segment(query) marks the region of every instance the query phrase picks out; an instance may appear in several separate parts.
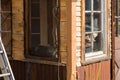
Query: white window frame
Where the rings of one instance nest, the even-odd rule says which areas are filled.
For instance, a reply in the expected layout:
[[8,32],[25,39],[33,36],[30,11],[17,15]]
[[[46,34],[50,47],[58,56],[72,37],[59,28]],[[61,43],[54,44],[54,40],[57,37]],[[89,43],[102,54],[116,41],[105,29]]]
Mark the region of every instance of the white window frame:
[[[91,11],[87,10],[86,12],[85,8],[85,0],[83,0],[82,3],[84,3],[83,8],[84,6],[83,10],[84,10],[82,14],[83,17],[84,15],[84,17],[81,18],[85,18],[85,15],[87,13],[92,13],[93,15],[94,12],[99,13],[101,13],[101,24],[102,28],[101,26],[101,31],[103,35],[102,35],[104,39],[103,43],[104,49],[105,50],[94,52],[85,53],[85,43],[84,45],[85,41],[85,34],[87,33],[86,31],[85,33],[85,28],[81,28],[84,29],[82,32],[83,36],[82,34],[83,38],[82,36],[83,40],[82,38],[82,47],[83,45],[82,50],[82,55],[81,62],[84,64],[92,63],[95,62],[108,59],[109,57],[110,52],[109,54],[110,49],[107,47],[109,46],[108,43],[109,43],[108,39],[111,39],[107,36],[109,36],[108,33],[108,23],[109,25],[108,21],[108,17],[107,13],[108,15],[108,10],[107,10],[109,6],[108,6],[107,2],[108,4],[109,0],[101,0],[101,10],[99,11],[93,11],[93,6],[92,8],[93,4],[93,0],[90,1],[92,1],[91,4]],[[85,19],[83,19],[84,21],[82,21],[82,26],[85,27],[85,23]],[[93,26],[94,22],[92,21],[91,22],[92,24],[92,29],[93,29]],[[95,17],[93,16],[91,20]],[[94,30],[91,30],[93,31],[94,31]]]

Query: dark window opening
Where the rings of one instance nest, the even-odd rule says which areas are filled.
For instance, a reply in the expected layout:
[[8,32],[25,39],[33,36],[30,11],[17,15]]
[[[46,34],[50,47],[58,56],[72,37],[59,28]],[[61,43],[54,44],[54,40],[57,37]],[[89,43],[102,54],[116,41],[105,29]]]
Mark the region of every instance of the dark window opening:
[[56,6],[56,0],[29,0],[25,3],[27,4],[27,8],[25,9],[27,9],[26,14],[28,16],[26,20],[27,25],[25,26],[27,26],[25,32],[26,30],[26,50],[28,51],[26,51],[28,55],[43,57],[55,57],[58,55],[56,54],[58,50],[57,51],[58,37],[58,33],[59,21],[58,23],[59,17],[58,8]]

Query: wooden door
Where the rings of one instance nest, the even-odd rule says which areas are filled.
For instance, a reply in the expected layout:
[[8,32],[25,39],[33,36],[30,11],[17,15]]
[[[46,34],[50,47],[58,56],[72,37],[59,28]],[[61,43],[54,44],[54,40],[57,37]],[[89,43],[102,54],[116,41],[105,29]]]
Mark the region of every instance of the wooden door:
[[120,80],[120,0],[113,0],[113,5],[112,3],[113,7],[112,5],[113,8],[112,9],[113,15],[112,13],[113,18],[112,16],[113,20],[114,21],[112,21],[114,25],[113,24],[114,31],[112,31],[113,37],[114,39],[115,40],[111,42],[114,44],[111,45],[115,46],[111,48],[114,48],[113,53],[114,57],[113,55],[113,62],[114,60],[113,65],[114,65],[113,68],[113,78],[116,78],[112,80]]

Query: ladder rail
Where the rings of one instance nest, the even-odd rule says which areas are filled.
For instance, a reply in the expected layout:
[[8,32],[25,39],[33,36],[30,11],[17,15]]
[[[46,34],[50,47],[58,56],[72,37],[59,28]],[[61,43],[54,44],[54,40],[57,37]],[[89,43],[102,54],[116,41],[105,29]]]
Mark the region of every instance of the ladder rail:
[[10,71],[10,73],[12,77],[13,80],[15,80],[11,67],[8,59],[7,54],[2,41],[1,36],[0,38],[0,44],[4,54],[3,54],[5,57],[7,65]]
[[[6,60],[5,62],[5,58],[2,52],[0,55],[0,69],[1,71],[0,76],[2,76],[2,74],[6,73],[10,73],[10,70],[9,72],[8,67],[6,63],[5,64]],[[3,80],[11,80],[11,78],[7,76],[5,77],[6,76],[2,77],[5,79]]]

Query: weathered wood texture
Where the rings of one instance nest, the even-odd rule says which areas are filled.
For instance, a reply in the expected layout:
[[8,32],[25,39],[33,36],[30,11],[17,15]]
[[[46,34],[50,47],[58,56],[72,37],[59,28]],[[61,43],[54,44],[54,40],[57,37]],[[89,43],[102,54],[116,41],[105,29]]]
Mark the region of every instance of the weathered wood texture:
[[68,28],[67,30],[68,22],[68,15],[67,17],[68,12],[67,9],[68,11],[67,6],[68,8],[67,1],[68,0],[60,0],[60,45],[59,43],[60,47],[61,61],[62,63],[66,63],[67,61],[67,34]]
[[9,53],[10,55],[11,51],[11,28],[12,30],[11,26],[11,22],[12,20],[11,15],[12,17],[11,12],[11,8],[12,10],[11,4],[11,0],[1,0],[1,5],[2,3],[1,7],[2,5],[2,12],[1,13],[2,19],[1,23],[2,27],[1,28],[3,32],[2,33],[2,39],[6,49],[7,53]]
[[120,49],[120,43],[119,45],[120,42],[120,38],[119,37],[115,37],[115,50]]
[[12,47],[12,51],[13,55],[12,53],[13,58],[17,60],[21,60],[24,59],[24,23],[23,19],[24,15],[23,17],[24,13],[24,2],[23,4],[24,0],[12,0],[12,42],[13,40]]
[[[13,61],[11,61],[11,63],[14,75],[15,75],[15,79],[18,80],[58,80],[58,66],[51,65],[41,64],[33,63],[29,63],[31,65],[28,67],[27,68],[28,64],[27,66],[28,63],[27,62]],[[66,80],[66,67],[60,66],[59,73],[60,80]],[[26,69],[30,68],[29,69],[29,70]]]
[[115,80],[119,80],[120,78],[120,43],[119,45],[120,41],[120,38],[119,37],[115,37]]
[[91,64],[86,66],[80,67],[77,68],[77,74],[78,80],[111,80],[110,77],[111,74],[109,73],[111,73],[110,68],[110,60],[106,61],[100,62],[99,63]]
[[112,64],[111,69],[112,67],[111,74],[112,74],[111,77],[112,80],[115,80],[115,20],[114,22],[115,18],[115,8],[116,10],[115,5],[115,1],[113,0],[111,2],[111,16],[112,14],[111,21],[112,22],[111,25],[112,34],[111,37],[112,37],[111,41],[112,45],[111,44],[112,57],[111,55],[112,59],[112,63],[110,64]]
[[[67,17],[71,16],[68,14],[72,14],[72,12],[68,12],[69,6],[69,4],[73,4],[74,3],[75,4],[74,11],[75,12],[74,16],[77,16],[71,19],[75,19],[74,23],[75,21],[76,23],[75,22],[76,29],[75,27],[76,31],[73,33],[71,34],[74,34],[75,32],[76,35],[74,39],[75,39],[76,45],[76,51],[77,49],[76,53],[77,57],[77,62],[79,66],[80,64],[80,55],[81,49],[80,51],[81,43],[81,18],[82,20],[81,15],[81,0],[72,0],[71,3],[67,3],[69,2],[66,0],[60,0],[60,46],[61,60],[62,63],[67,63],[67,57],[69,53],[67,51],[69,45],[67,45],[68,39],[67,41],[68,36],[70,36],[69,32],[68,31],[70,27],[70,25],[67,29],[68,24],[69,25],[68,21],[71,20]],[[72,29],[71,32],[73,31]]]
[[67,34],[67,53],[68,51],[67,58],[67,80],[76,80],[76,0],[70,0],[66,3],[68,4],[68,9],[67,7],[68,11],[68,24],[67,31],[68,29]]
[[[19,60],[25,59],[24,58],[24,19],[23,21],[24,15],[24,1],[22,0],[12,0],[12,9],[13,13],[12,16],[13,14],[12,19],[12,26],[13,26],[12,30],[13,32],[12,36],[13,44],[12,42],[13,47],[12,49],[13,55],[12,55],[14,59]],[[60,47],[61,61],[62,63],[66,63],[67,61],[67,30],[68,22],[68,18],[67,13],[68,15],[67,8],[67,1],[65,0],[60,0],[60,45],[59,43]]]
[[25,71],[26,71],[25,67],[25,63],[24,62],[16,61],[10,61],[13,72],[16,80],[26,80],[25,76],[26,78],[26,74]]
[[[85,7],[80,5],[83,5],[81,0],[76,0],[76,60],[77,66],[81,66],[81,62],[80,64],[81,60],[80,62],[81,58],[80,60],[81,52],[83,49],[81,49],[81,45],[84,43],[81,43],[82,39],[83,36],[84,38],[84,34],[82,37],[81,35],[82,31],[85,31],[81,29],[81,26],[84,26],[82,24],[84,20],[83,17],[85,16],[81,13],[85,10],[84,9],[83,7]],[[81,15],[82,15],[82,16],[81,17]]]

